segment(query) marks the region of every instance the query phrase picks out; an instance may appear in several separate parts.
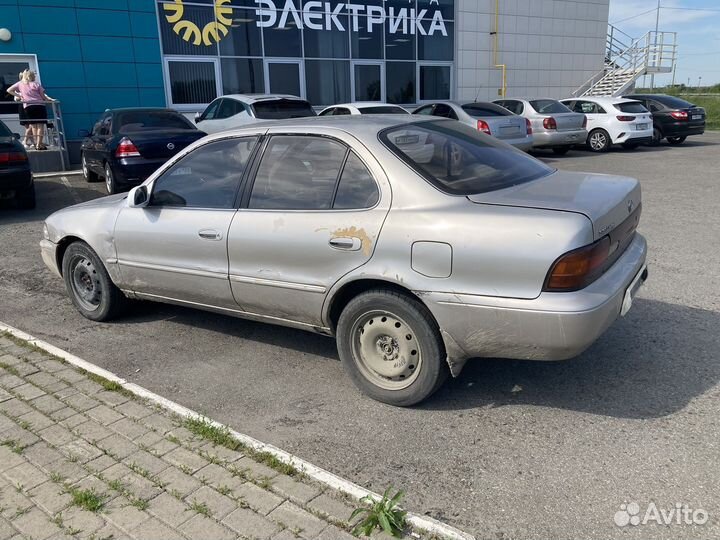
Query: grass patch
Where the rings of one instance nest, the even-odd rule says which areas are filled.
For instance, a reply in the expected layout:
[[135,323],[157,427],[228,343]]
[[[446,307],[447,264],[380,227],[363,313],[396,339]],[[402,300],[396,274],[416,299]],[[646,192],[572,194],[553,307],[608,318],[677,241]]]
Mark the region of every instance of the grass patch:
[[100,511],[104,506],[104,496],[96,493],[94,489],[90,489],[80,490],[76,488],[70,488],[68,491],[72,498],[73,504],[88,511],[96,513]]
[[65,481],[65,477],[59,473],[54,471],[50,473],[50,480],[55,483],[62,483]]
[[149,507],[149,503],[147,500],[140,498],[131,498],[130,501],[131,501],[131,505],[140,510],[145,510]]
[[103,377],[90,372],[83,370],[79,370],[92,381],[102,386],[105,390],[118,393],[127,397],[134,397],[133,393],[125,389],[122,385],[115,381],[112,381]]
[[377,529],[395,537],[400,537],[407,526],[406,519],[406,512],[398,508],[397,505],[404,495],[402,490],[398,491],[394,496],[390,497],[392,486],[386,489],[380,501],[377,501],[369,495],[361,499],[361,502],[367,504],[368,506],[359,507],[353,512],[350,518],[351,522],[356,516],[363,516],[363,518],[356,526],[353,530],[353,535],[361,532],[366,536],[370,536],[373,531]]
[[0,443],[0,446],[5,446],[9,448],[13,452],[19,455],[23,453],[25,446],[21,445],[21,444],[14,440],[7,440]]
[[211,517],[212,515],[210,510],[206,503],[201,503],[194,499],[192,503],[189,508],[199,514],[201,514],[207,517]]
[[17,369],[13,366],[3,362],[0,362],[0,368],[4,369],[5,370],[9,373],[17,377],[21,377]]
[[250,458],[275,470],[283,474],[290,476],[301,476],[300,471],[292,465],[285,463],[269,452],[255,450],[235,439],[226,427],[219,427],[212,424],[205,418],[186,418],[183,422],[183,426],[195,435],[218,445],[234,451],[241,451]]

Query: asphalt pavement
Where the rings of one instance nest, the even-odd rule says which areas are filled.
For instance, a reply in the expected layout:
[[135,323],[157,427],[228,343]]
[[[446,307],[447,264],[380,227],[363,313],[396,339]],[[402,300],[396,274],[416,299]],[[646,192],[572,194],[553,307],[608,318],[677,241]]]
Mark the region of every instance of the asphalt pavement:
[[[560,158],[549,152],[536,154],[559,169],[631,175],[642,180],[644,196],[640,231],[648,238],[650,277],[627,317],[617,322],[591,349],[575,360],[558,363],[476,359],[426,403],[413,409],[396,409],[360,396],[342,371],[334,343],[327,337],[176,307],[141,302],[123,319],[106,325],[82,319],[66,296],[62,282],[43,267],[38,248],[43,218],[56,209],[102,195],[103,184],[87,184],[76,176],[37,180],[39,208],[31,213],[0,206],[0,319],[164,396],[379,492],[390,484],[407,490],[406,505],[415,512],[428,514],[483,538],[707,538],[720,536],[720,361],[720,207],[719,182],[720,132],[689,139],[684,146],[615,150],[601,156],[578,150]],[[705,523],[660,525],[654,522],[619,527],[613,519],[645,518],[650,503],[667,514],[679,504],[708,513]]]

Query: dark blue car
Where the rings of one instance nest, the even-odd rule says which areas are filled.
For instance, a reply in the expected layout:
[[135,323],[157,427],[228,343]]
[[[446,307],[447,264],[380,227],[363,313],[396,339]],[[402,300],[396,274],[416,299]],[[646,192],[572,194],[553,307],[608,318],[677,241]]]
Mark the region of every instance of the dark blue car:
[[36,201],[33,178],[26,150],[19,141],[17,135],[13,134],[1,120],[0,123],[0,199],[14,199],[19,207],[25,209],[35,208]]
[[191,122],[178,112],[168,109],[144,108],[126,108],[106,111],[83,141],[81,149],[82,171],[87,182],[94,182],[104,178],[109,194],[125,191],[141,183],[171,157],[206,134],[195,127]]

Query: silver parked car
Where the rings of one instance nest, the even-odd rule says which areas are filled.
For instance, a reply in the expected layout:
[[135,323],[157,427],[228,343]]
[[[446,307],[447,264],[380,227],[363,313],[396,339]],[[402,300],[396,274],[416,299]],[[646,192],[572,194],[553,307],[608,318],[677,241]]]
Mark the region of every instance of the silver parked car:
[[69,296],[81,315],[102,322],[118,315],[127,297],[168,302],[335,336],[343,365],[357,386],[375,399],[402,407],[418,403],[432,394],[450,373],[457,377],[468,359],[481,356],[560,361],[580,354],[630,307],[637,290],[646,278],[646,241],[636,230],[642,207],[639,181],[631,178],[557,171],[530,156],[459,122],[416,116],[335,116],[273,122],[209,136],[188,147],[128,194],[114,195],[60,210],[46,219],[40,246],[47,267],[64,279]]
[[356,102],[350,103],[338,104],[325,108],[317,116],[332,116],[355,115],[382,114],[399,114],[404,115],[411,114],[405,109],[397,105],[378,102]]
[[587,138],[587,119],[584,114],[574,112],[557,100],[553,99],[510,99],[504,98],[493,102],[515,114],[523,116],[531,121],[535,148],[550,148],[557,154],[561,155],[566,154],[575,145],[584,145]]
[[533,131],[529,120],[521,116],[515,115],[503,107],[487,102],[439,102],[424,105],[415,110],[412,114],[438,117],[451,118],[501,140],[521,150],[527,151],[533,147]]

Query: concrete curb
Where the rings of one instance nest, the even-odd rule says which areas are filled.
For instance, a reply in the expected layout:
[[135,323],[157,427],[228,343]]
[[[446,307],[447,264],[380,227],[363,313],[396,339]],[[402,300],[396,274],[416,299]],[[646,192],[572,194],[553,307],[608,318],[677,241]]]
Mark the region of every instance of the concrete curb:
[[[284,463],[292,465],[314,480],[358,500],[369,495],[373,498],[379,500],[381,496],[272,445],[267,444],[232,429],[224,425],[126,380],[104,369],[9,325],[0,322],[0,332],[7,332],[11,335],[62,359],[74,366],[119,384],[127,390],[140,397],[156,404],[184,418],[202,419],[219,428],[225,429],[240,442],[256,450],[269,453]],[[476,540],[473,536],[432,518],[408,513],[407,520],[413,527],[452,540]]]

